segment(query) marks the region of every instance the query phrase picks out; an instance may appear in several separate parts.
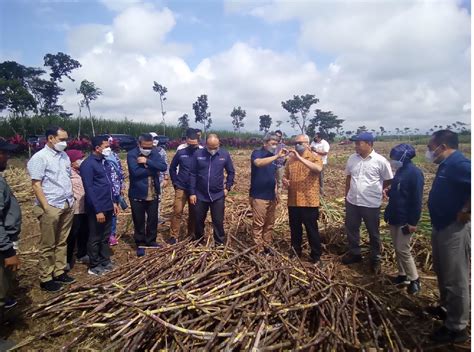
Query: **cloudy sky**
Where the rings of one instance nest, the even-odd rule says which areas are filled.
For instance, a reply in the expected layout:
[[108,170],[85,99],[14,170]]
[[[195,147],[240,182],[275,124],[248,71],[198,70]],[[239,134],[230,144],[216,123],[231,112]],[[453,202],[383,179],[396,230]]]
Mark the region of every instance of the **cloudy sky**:
[[[258,116],[269,113],[274,120],[287,121],[288,115],[280,103],[296,94],[315,94],[321,101],[315,108],[330,110],[345,120],[344,129],[350,130],[362,125],[376,129],[383,126],[389,129],[408,127],[424,130],[436,124],[447,124],[456,121],[471,122],[470,61],[470,2],[458,0],[285,0],[239,1],[187,0],[174,1],[154,0],[0,0],[0,60],[14,60],[28,66],[41,66],[46,53],[66,52],[81,63],[83,67],[72,73],[77,82],[63,82],[66,91],[61,101],[69,112],[77,113],[79,97],[74,91],[83,79],[95,82],[104,93],[92,106],[93,114],[116,119],[127,117],[136,121],[159,121],[160,112],[158,95],[152,90],[153,80],[168,87],[166,106],[167,121],[175,123],[184,112],[193,117],[192,104],[200,94],[207,94],[215,128],[232,129],[230,114],[234,106],[240,106],[247,111],[245,130],[258,130]],[[289,132],[293,132],[290,125],[282,125]]]

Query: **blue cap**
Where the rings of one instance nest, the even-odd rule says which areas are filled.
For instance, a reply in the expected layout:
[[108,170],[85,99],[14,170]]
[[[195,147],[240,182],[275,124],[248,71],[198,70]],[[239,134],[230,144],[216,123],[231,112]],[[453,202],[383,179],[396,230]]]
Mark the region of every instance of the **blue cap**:
[[371,133],[367,132],[362,132],[357,135],[351,137],[350,140],[353,141],[360,141],[373,142],[375,139],[373,135]]
[[390,158],[394,160],[401,160],[404,154],[406,159],[411,159],[415,157],[416,155],[416,151],[414,147],[412,145],[403,143],[392,148],[390,152]]

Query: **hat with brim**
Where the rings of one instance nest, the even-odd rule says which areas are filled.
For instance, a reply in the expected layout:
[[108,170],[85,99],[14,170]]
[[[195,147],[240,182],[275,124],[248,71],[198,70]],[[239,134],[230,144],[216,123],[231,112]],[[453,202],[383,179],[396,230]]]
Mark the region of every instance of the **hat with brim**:
[[374,137],[371,133],[367,132],[363,132],[353,136],[349,139],[352,141],[359,141],[372,142],[374,141]]
[[0,151],[13,152],[17,150],[18,146],[19,145],[14,144],[8,143],[9,142],[3,139],[0,139]]

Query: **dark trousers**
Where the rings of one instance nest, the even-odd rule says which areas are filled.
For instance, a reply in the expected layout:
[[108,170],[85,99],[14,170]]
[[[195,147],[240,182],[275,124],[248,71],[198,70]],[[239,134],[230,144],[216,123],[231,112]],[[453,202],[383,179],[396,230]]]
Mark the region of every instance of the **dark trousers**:
[[301,246],[302,246],[303,226],[305,227],[311,251],[310,255],[313,260],[319,260],[321,256],[321,244],[317,220],[319,216],[319,209],[316,207],[288,207],[289,215],[289,221],[291,236],[291,245],[297,254],[301,255],[302,251]]
[[106,222],[102,223],[97,222],[96,215],[97,214],[88,212],[87,214],[89,229],[89,236],[87,244],[87,253],[90,259],[90,267],[93,268],[99,265],[106,266],[110,261],[110,253],[108,241],[111,229],[112,222],[113,210],[104,212]]
[[133,223],[134,223],[134,238],[137,246],[150,246],[156,243],[158,222],[158,208],[159,200],[155,199],[150,201],[130,199]]
[[198,200],[196,204],[195,210],[196,218],[195,239],[197,240],[202,239],[203,235],[204,235],[205,221],[208,211],[210,208],[213,228],[213,232],[214,240],[216,244],[224,244],[225,239],[224,222],[225,196],[220,199],[216,200],[212,202],[206,202]]
[[379,261],[381,249],[379,228],[380,222],[380,208],[373,208],[358,206],[352,204],[346,201],[345,204],[346,208],[345,215],[345,225],[348,241],[350,253],[354,255],[361,255],[360,240],[360,227],[363,219],[369,235],[371,255],[371,261]]
[[74,251],[77,244],[77,249],[76,258],[81,258],[87,255],[87,244],[89,235],[88,222],[87,214],[75,214],[73,218],[73,223],[68,237],[67,244],[67,263],[72,266],[73,262],[73,257]]

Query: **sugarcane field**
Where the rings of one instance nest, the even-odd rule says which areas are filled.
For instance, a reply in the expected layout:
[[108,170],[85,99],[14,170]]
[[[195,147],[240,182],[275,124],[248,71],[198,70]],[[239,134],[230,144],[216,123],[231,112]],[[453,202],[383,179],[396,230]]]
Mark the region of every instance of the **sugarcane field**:
[[[422,350],[443,351],[447,346],[433,345],[427,338],[437,322],[424,311],[425,307],[436,303],[438,294],[432,259],[430,240],[431,225],[426,207],[428,188],[433,180],[435,167],[421,160],[419,164],[425,175],[425,187],[421,219],[411,245],[423,290],[416,296],[407,294],[403,287],[394,286],[390,278],[397,273],[394,249],[385,223],[381,223],[382,255],[382,275],[372,275],[367,260],[347,268],[339,262],[348,248],[344,228],[344,163],[353,151],[353,145],[333,145],[325,174],[325,191],[318,220],[325,264],[322,268],[310,263],[306,238],[303,247],[303,257],[295,258],[289,255],[291,249],[285,191],[277,205],[271,255],[257,254],[252,236],[252,210],[249,204],[250,159],[251,149],[236,149],[231,152],[235,168],[235,185],[225,200],[225,228],[227,239],[225,246],[213,246],[211,226],[206,226],[205,243],[198,244],[184,235],[176,244],[167,244],[164,240],[169,232],[174,190],[169,186],[163,189],[161,211],[166,221],[158,227],[158,241],[165,244],[160,248],[146,248],[146,256],[136,258],[134,250],[133,225],[129,209],[118,214],[117,246],[112,247],[113,271],[99,277],[87,276],[86,265],[76,264],[69,273],[78,280],[52,297],[38,288],[37,280],[39,224],[32,212],[34,198],[24,159],[12,159],[4,175],[21,205],[23,214],[23,230],[18,251],[23,264],[18,274],[16,318],[1,331],[16,343],[12,350],[108,350],[113,351],[172,350],[338,350]],[[376,150],[387,156],[394,142],[377,142]],[[362,225],[362,253],[368,253],[368,240],[366,230]],[[469,350],[470,342],[450,345],[450,350]],[[470,145],[462,144],[460,149],[469,154]],[[417,150],[421,155],[425,146],[418,146]],[[175,152],[170,150],[167,157],[172,157]]]

